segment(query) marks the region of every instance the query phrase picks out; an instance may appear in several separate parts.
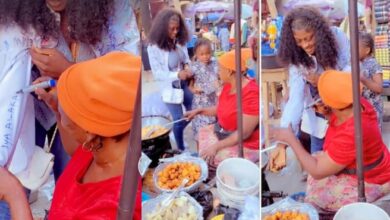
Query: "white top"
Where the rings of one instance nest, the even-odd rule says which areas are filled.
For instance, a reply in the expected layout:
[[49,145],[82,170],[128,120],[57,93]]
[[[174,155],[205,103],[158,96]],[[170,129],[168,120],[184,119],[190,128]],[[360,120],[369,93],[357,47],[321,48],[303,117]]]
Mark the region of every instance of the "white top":
[[0,57],[0,101],[1,105],[0,110],[0,166],[5,166],[13,151],[15,149],[9,169],[14,174],[25,170],[33,154],[33,146],[35,146],[35,122],[33,98],[30,94],[16,94],[17,91],[31,84],[31,70],[32,64],[30,55],[28,49],[33,42],[37,45],[33,38],[34,33],[24,33],[16,24],[11,24],[6,27],[0,27]]
[[[293,129],[296,134],[299,129],[299,124],[301,120],[303,113],[308,114],[309,120],[312,124],[312,131],[314,131],[315,127],[314,125],[316,120],[315,113],[312,108],[305,110],[304,108],[309,104],[314,101],[311,96],[309,86],[306,82],[304,75],[313,70],[309,70],[303,66],[289,65],[289,79],[288,83],[289,91],[289,98],[286,104],[282,113],[281,122],[281,127],[287,127],[291,123]],[[340,29],[335,27],[330,27],[335,37],[338,47],[339,56],[337,60],[337,69],[344,71],[350,71],[350,44],[348,39],[344,33]],[[317,74],[321,74],[324,70],[320,65],[313,71]]]
[[[176,71],[169,71],[169,51],[161,49],[156,45],[149,45],[147,48],[149,60],[153,76],[155,81],[156,80],[161,90],[165,88],[172,87],[172,82],[178,79],[178,72],[182,69],[180,68]],[[188,65],[190,61],[188,54],[187,48],[184,46],[177,45],[177,50],[182,50],[185,56],[184,58],[185,60],[181,62]]]

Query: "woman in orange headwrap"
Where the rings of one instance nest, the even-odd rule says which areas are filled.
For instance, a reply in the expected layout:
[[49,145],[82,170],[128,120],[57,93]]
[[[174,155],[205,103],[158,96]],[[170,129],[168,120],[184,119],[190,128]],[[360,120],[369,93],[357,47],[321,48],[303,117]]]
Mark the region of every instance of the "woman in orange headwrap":
[[[208,164],[216,166],[224,159],[231,157],[237,157],[238,153],[237,111],[236,78],[235,53],[233,50],[219,57],[219,75],[220,79],[224,85],[218,101],[217,106],[206,108],[195,109],[184,115],[191,119],[198,114],[217,116],[218,123],[199,129],[199,149],[200,156],[207,160]],[[251,57],[251,53],[250,49],[241,49],[241,65],[242,71],[241,75],[242,83],[243,131],[243,137],[244,157],[255,162],[259,160],[259,88],[257,84],[254,80],[249,79],[243,74],[246,69],[246,61]]]
[[[333,70],[329,70],[321,74],[318,83],[319,94],[324,105],[328,106],[331,110],[331,115],[329,115],[329,126],[325,137],[324,146],[324,151],[314,156],[310,155],[303,147],[292,131],[291,125],[287,128],[282,128],[272,129],[270,138],[287,143],[293,150],[304,169],[308,172],[309,176],[307,183],[307,194],[306,201],[311,203],[320,208],[330,211],[336,211],[342,206],[357,201],[356,158],[352,87],[351,74],[346,73]],[[368,202],[373,202],[390,191],[390,155],[388,149],[382,140],[381,133],[377,124],[377,118],[375,110],[369,102],[361,97],[361,109],[363,148],[363,157],[365,174],[365,191]]]
[[[64,72],[59,79],[57,88],[58,98],[58,104],[57,97],[42,90],[37,90],[36,93],[50,105],[57,113],[57,122],[65,150],[73,156],[71,160],[57,182],[49,214],[49,219],[116,219],[118,205],[126,155],[129,142],[129,131],[131,126],[138,84],[140,79],[141,59],[124,52],[113,52],[99,58],[73,65]],[[33,219],[25,196],[21,196],[23,191],[18,180],[5,170],[0,169],[0,199],[5,199],[10,205],[13,219]],[[139,183],[133,219],[141,219],[141,185]]]

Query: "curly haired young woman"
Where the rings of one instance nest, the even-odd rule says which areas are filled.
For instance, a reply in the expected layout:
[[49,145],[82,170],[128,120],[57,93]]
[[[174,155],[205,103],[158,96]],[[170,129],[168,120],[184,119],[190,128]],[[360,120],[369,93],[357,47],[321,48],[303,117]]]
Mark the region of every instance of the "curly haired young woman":
[[[289,76],[289,84],[288,100],[282,113],[281,126],[286,128],[290,123],[296,135],[299,130],[299,126],[303,114],[307,114],[312,132],[311,136],[311,154],[322,150],[323,140],[323,135],[318,135],[317,129],[317,123],[325,117],[321,114],[316,112],[312,109],[305,109],[306,106],[319,98],[317,86],[318,79],[321,73],[328,69],[345,70],[350,70],[350,58],[349,41],[344,33],[336,27],[331,27],[321,13],[314,8],[308,6],[296,8],[289,12],[283,23],[281,35],[281,43],[278,56],[283,63],[288,66]],[[273,152],[274,158],[285,149],[285,145],[279,144],[280,147]],[[284,166],[284,163],[279,166]]]
[[[165,103],[174,121],[183,117],[183,105],[187,111],[191,110],[193,96],[191,92],[188,88],[188,84],[185,80],[191,77],[191,73],[185,68],[190,62],[187,49],[185,46],[189,39],[189,35],[184,20],[179,12],[173,9],[166,8],[160,11],[154,19],[148,38],[150,43],[147,49],[151,68],[155,80],[157,80],[160,91],[171,87],[178,88],[182,88],[184,92],[184,99],[183,104],[176,104]],[[176,143],[180,150],[185,150],[185,147],[183,135],[185,127],[190,123],[186,121],[181,121],[173,125],[173,131]]]
[[[78,62],[97,58],[106,54],[112,51],[123,51],[138,54],[139,39],[140,37],[135,17],[129,1],[125,0],[98,0],[94,1],[86,0],[44,0],[45,3],[51,12],[51,18],[46,18],[56,26],[57,35],[53,38],[47,39],[50,43],[39,48],[33,47],[30,51],[32,59],[40,74],[33,74],[33,79],[42,76],[48,76],[54,78],[58,78],[64,70]],[[37,145],[43,146],[47,133],[50,137],[54,129],[55,117],[49,108],[42,102],[35,102],[37,107],[35,109],[37,121]],[[56,155],[54,169],[55,179],[57,180],[69,160],[69,156],[64,151],[59,137],[57,134],[51,151]]]

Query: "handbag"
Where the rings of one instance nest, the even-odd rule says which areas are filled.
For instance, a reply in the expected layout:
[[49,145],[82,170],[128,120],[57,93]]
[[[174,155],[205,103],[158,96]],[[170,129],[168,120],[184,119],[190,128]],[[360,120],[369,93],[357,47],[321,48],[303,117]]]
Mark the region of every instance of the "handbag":
[[181,89],[181,84],[179,81],[179,88],[172,88],[174,87],[167,88],[162,91],[162,99],[164,103],[173,104],[182,104],[184,100],[184,92],[182,88]]
[[49,151],[53,145],[54,140],[57,133],[58,128],[56,127],[54,131],[53,136],[49,145],[48,149],[46,150],[38,146],[34,146],[34,151],[32,157],[25,170],[14,175],[19,179],[19,180],[24,187],[30,189],[31,191],[35,191],[39,189],[48,179],[52,171],[54,163],[54,155]]

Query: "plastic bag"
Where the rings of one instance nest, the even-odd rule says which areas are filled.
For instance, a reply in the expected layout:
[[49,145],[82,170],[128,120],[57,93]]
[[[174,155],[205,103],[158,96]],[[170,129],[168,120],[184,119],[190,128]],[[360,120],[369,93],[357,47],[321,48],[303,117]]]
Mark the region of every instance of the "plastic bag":
[[310,204],[297,202],[292,199],[288,197],[275,203],[269,206],[261,208],[261,215],[263,216],[267,215],[271,215],[278,211],[284,212],[285,211],[297,211],[301,213],[305,213],[309,215],[310,219],[311,220],[319,220],[319,215],[315,208],[311,205]]
[[258,197],[250,196],[248,196],[247,198],[246,196],[244,208],[238,220],[245,220],[260,219],[260,214],[259,209],[260,205],[260,201]]
[[198,192],[194,192],[190,194],[203,208],[203,217],[206,219],[212,211],[213,209],[213,194],[209,191],[202,191]]
[[143,177],[145,174],[148,168],[152,161],[146,154],[142,152],[141,155],[141,156],[138,163],[138,170],[141,176]]
[[[172,193],[164,193],[153,199],[147,201],[142,204],[142,218],[143,220],[147,220],[147,218],[148,214],[152,214],[159,210],[156,210],[158,206],[165,198],[171,194]],[[188,194],[185,192],[180,192],[176,198],[178,197],[182,197],[182,196],[186,197],[189,201],[194,207],[196,212],[197,218],[197,220],[203,220],[203,209],[201,205],[193,198]],[[166,220],[173,220],[171,219],[163,219]]]
[[207,179],[208,175],[208,168],[207,164],[202,158],[190,156],[190,152],[187,152],[187,153],[172,157],[173,158],[168,158],[160,159],[160,161],[164,163],[162,163],[158,165],[153,174],[153,179],[156,187],[159,191],[164,192],[171,192],[175,190],[161,189],[157,183],[158,183],[158,173],[163,170],[166,166],[172,163],[179,162],[190,162],[199,165],[201,170],[201,175],[199,179],[190,186],[183,188],[183,191],[188,192],[192,192],[197,189],[202,182]]
[[221,204],[221,205],[218,206],[216,210],[217,215],[222,214],[224,215],[224,220],[237,219],[238,219],[239,215],[240,215],[240,211],[237,209],[226,206],[225,206]]

